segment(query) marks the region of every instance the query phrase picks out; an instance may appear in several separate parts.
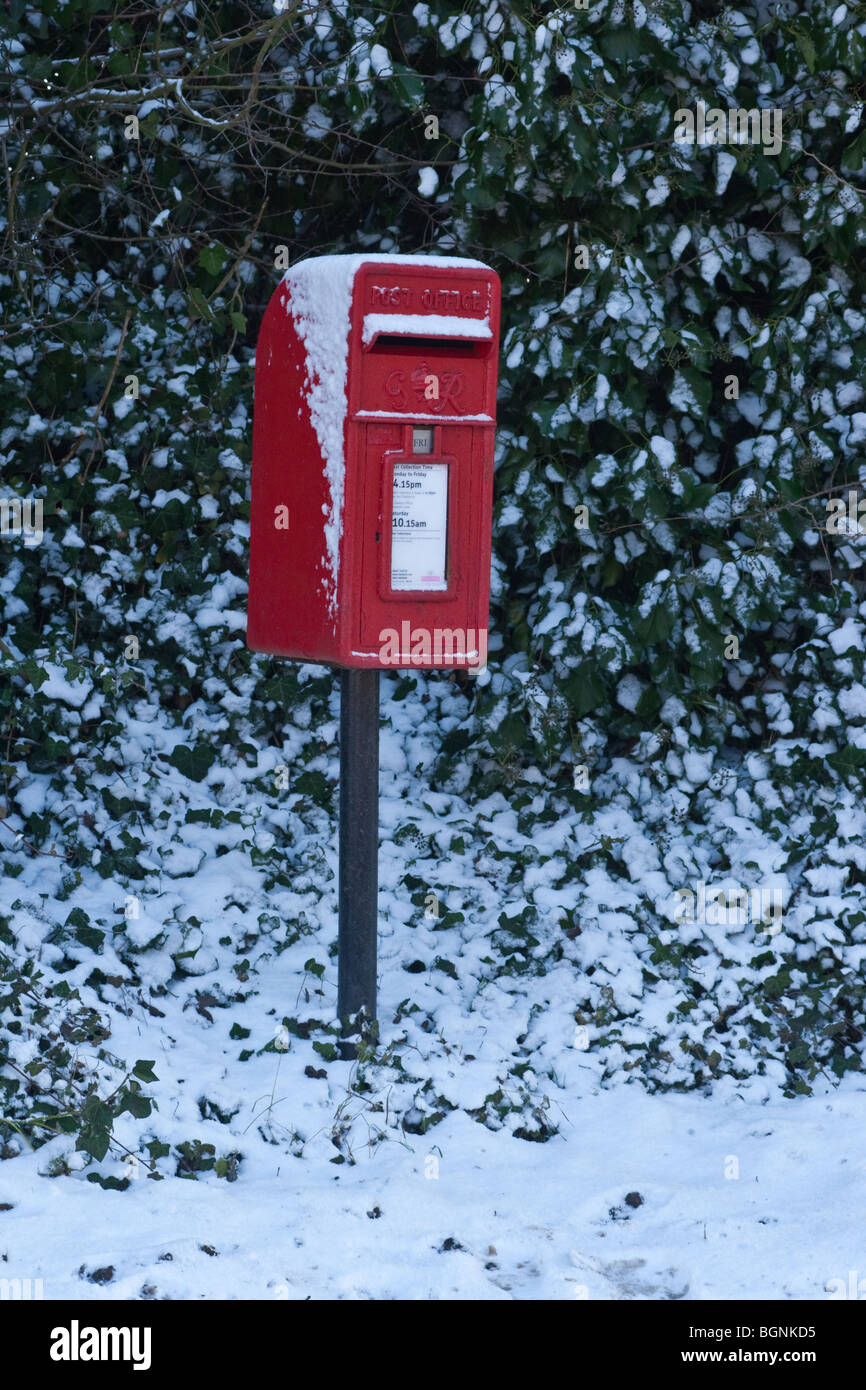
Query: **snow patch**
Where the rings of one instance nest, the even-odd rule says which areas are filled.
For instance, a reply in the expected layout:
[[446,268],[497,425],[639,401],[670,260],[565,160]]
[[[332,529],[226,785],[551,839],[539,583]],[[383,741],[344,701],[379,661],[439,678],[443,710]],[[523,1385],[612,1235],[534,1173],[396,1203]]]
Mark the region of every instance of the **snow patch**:
[[[345,472],[344,444],[350,313],[355,275],[366,264],[426,265],[432,268],[466,268],[489,269],[484,263],[469,258],[383,254],[351,254],[316,257],[301,262],[287,270],[283,279],[287,288],[286,313],[291,313],[306,350],[307,368],[306,398],[311,421],[320,446],[331,500],[325,520],[326,572],[324,584],[330,613],[335,624]],[[414,316],[366,316],[394,320]],[[480,321],[472,321],[474,333],[479,334]]]

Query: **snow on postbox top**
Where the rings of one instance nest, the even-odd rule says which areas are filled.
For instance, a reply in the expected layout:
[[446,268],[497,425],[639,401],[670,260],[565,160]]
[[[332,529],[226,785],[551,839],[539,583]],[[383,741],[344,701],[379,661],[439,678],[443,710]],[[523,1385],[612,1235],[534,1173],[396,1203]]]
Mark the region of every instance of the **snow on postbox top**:
[[347,667],[483,667],[487,654],[493,460],[500,296],[499,277],[476,260],[432,256],[342,255],[309,259],[290,269],[272,296],[261,326],[256,356],[247,645],[254,650]]

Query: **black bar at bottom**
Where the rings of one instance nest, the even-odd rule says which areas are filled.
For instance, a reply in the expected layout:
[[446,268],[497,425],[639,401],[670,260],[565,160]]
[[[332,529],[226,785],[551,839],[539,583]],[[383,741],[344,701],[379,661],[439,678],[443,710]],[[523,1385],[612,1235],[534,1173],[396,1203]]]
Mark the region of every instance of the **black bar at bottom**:
[[378,670],[342,669],[341,674],[339,836],[339,903],[338,1014],[344,1035],[353,1030],[348,1024],[362,1009],[368,1022],[376,1018],[377,955],[379,674]]

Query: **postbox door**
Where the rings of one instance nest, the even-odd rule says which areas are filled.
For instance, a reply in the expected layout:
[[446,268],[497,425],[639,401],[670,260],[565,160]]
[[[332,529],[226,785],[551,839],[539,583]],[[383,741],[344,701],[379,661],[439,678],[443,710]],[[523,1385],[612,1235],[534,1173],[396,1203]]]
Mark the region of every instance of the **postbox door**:
[[[401,423],[358,426],[364,433],[364,540],[361,559],[359,626],[353,637],[353,653],[372,656],[380,652],[382,631],[400,630],[407,620],[413,628],[475,631],[488,622],[490,503],[492,480],[492,431],[455,424],[417,425]],[[429,431],[429,449],[419,448],[418,429]]]

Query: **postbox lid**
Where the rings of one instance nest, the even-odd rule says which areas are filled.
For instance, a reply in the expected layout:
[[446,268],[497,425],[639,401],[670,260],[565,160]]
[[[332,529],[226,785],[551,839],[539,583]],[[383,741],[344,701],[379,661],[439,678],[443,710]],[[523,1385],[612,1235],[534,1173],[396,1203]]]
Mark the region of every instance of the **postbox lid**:
[[[369,252],[312,257],[289,268],[282,279],[287,291],[285,309],[304,344],[307,361],[306,397],[311,423],[317,435],[330,495],[324,526],[327,601],[332,620],[336,621],[339,562],[345,482],[344,438],[347,409],[348,354],[352,304],[356,274],[367,265],[389,265],[429,269],[472,269],[490,272],[492,268],[477,259],[436,255],[408,255]],[[490,339],[491,329],[484,321],[447,317],[447,331],[454,336],[473,336]],[[415,327],[397,326],[400,316],[389,316],[392,334],[419,332]],[[425,332],[436,332],[439,316],[419,316]],[[362,331],[367,342],[374,338],[381,325],[364,322]],[[438,331],[445,332],[444,317]]]
[[492,338],[492,330],[488,320],[431,314],[388,314],[370,313],[363,317],[362,342],[365,347],[372,344],[382,332],[392,336],[437,336],[488,341]]

